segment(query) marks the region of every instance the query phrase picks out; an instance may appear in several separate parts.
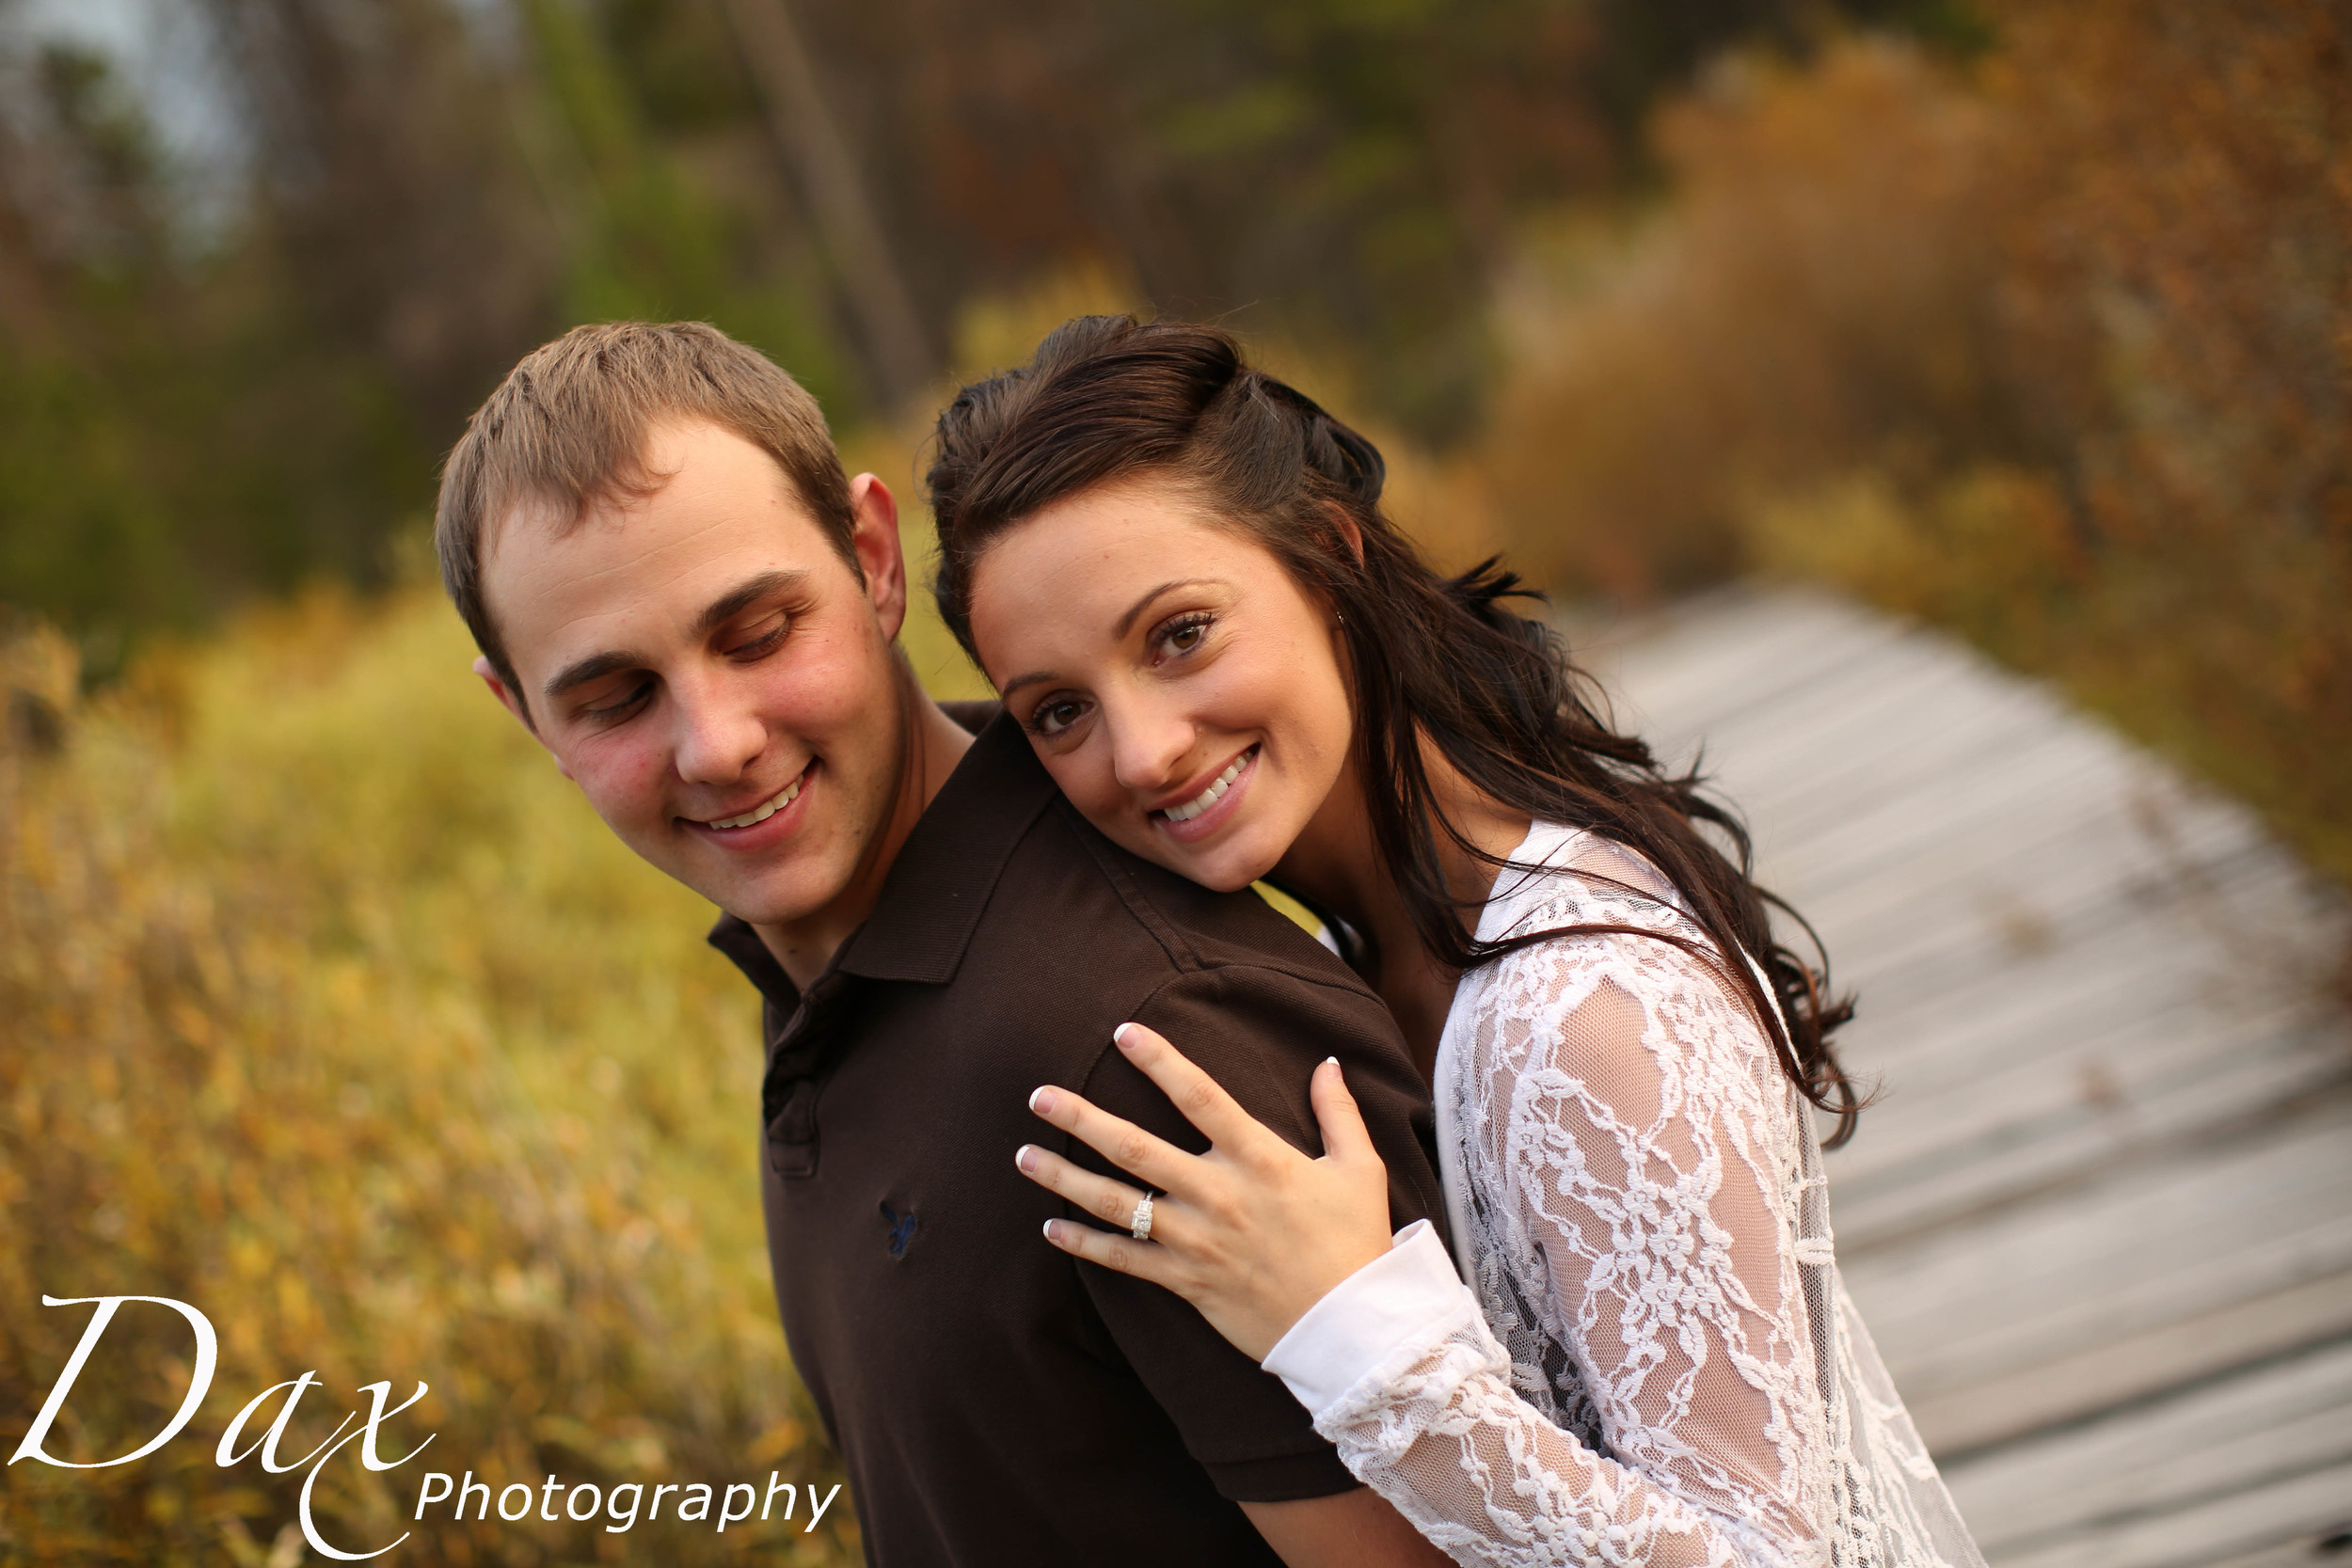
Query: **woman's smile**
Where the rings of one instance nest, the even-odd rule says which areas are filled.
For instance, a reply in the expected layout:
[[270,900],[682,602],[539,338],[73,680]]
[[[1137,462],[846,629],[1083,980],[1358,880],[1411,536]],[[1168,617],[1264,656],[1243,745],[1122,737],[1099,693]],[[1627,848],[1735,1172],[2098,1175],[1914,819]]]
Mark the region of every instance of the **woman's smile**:
[[1151,811],[1154,825],[1181,843],[1197,843],[1209,837],[1235,816],[1254,773],[1254,767],[1260,748],[1254,744],[1236,756],[1200,792],[1174,804]]

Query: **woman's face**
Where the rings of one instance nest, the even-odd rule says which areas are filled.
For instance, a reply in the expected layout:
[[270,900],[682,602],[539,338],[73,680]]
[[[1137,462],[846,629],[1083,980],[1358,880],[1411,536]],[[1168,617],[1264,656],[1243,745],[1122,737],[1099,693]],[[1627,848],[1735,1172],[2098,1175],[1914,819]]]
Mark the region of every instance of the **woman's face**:
[[1103,832],[1132,851],[1209,887],[1241,889],[1274,867],[1330,795],[1348,764],[1353,721],[1333,621],[1269,551],[1237,531],[1204,521],[1184,488],[1149,476],[1099,486],[1054,504],[998,536],[972,572],[970,623],[984,668],[1065,795]]

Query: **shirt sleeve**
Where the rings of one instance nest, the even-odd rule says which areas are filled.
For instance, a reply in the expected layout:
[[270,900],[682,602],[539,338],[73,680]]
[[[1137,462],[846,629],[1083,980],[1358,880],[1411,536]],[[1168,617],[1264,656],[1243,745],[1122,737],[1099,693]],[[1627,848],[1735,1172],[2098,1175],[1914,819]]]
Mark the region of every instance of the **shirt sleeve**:
[[1444,1243],[1429,1221],[1420,1220],[1395,1233],[1389,1252],[1369,1262],[1329,1291],[1296,1322],[1271,1349],[1262,1366],[1279,1377],[1307,1410],[1317,1415],[1333,1406],[1403,1345],[1436,1344],[1470,1323],[1481,1311],[1474,1295],[1463,1285]]
[[[1434,1167],[1427,1092],[1386,1008],[1363,990],[1276,969],[1235,966],[1185,972],[1171,978],[1138,1007],[1134,1019],[1162,1035],[1218,1081],[1244,1109],[1305,1152],[1321,1154],[1319,1132],[1308,1094],[1312,1069],[1326,1056],[1338,1056],[1389,1174],[1392,1225],[1440,1219],[1444,1209]],[[1359,1483],[1282,1383],[1225,1341],[1188,1302],[1160,1287],[1089,1264],[1079,1274],[1113,1339],[1224,1496],[1235,1501],[1281,1501],[1346,1492]],[[1189,1150],[1204,1151],[1207,1142],[1152,1082],[1106,1041],[1081,1090],[1093,1103]],[[1086,1145],[1065,1138],[1062,1152],[1089,1169],[1118,1174]]]

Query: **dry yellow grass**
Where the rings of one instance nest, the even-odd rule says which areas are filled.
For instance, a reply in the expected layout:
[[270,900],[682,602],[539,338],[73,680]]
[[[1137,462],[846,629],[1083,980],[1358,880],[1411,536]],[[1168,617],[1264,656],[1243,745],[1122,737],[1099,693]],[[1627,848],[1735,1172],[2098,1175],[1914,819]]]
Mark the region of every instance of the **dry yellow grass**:
[[[370,1381],[432,1385],[393,1433],[438,1435],[421,1459],[380,1477],[339,1458],[313,1500],[327,1540],[373,1545],[418,1529],[391,1560],[467,1563],[852,1561],[855,1531],[840,1503],[816,1534],[666,1523],[612,1535],[591,1524],[407,1525],[426,1468],[532,1482],[837,1481],[787,1361],[767,1277],[755,1188],[757,1043],[754,998],[700,938],[711,911],[629,855],[471,680],[466,637],[437,595],[417,590],[373,607],[331,595],[245,623],[212,646],[156,657],[104,703],[84,706],[60,643],[34,635],[6,648],[7,739],[0,746],[0,1436],[12,1448],[82,1331],[87,1308],[43,1308],[39,1297],[137,1292],[194,1303],[220,1331],[219,1372],[196,1423],[154,1457],[124,1467],[73,1472],[24,1462],[0,1473],[0,1562],[259,1564],[296,1560],[290,1524],[301,1478],[213,1465],[225,1420],[260,1389],[314,1368],[323,1386],[291,1434],[307,1452]],[[161,1308],[125,1308],[49,1443],[54,1452],[112,1458],[159,1429],[185,1385],[189,1332]]]

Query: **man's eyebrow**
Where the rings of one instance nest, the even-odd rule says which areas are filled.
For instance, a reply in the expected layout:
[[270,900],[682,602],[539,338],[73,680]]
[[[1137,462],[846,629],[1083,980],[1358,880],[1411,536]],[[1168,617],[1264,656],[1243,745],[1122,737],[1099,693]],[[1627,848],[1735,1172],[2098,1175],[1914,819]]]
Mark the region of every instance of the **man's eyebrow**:
[[632,652],[614,650],[593,655],[574,662],[549,678],[543,686],[543,696],[551,702],[564,691],[616,672],[640,667],[644,661],[642,657]]
[[781,591],[801,586],[808,578],[809,573],[797,569],[777,569],[753,577],[707,606],[696,622],[697,635],[706,635],[750,606]]
[[[1173,579],[1156,586],[1140,596],[1114,624],[1114,636],[1123,639],[1140,614],[1161,596],[1179,588],[1206,585],[1225,586],[1219,579]],[[1050,681],[1056,677],[1052,672],[1031,672],[1010,681],[998,688],[1000,701],[1025,686]]]
[[[803,583],[809,574],[802,570],[781,569],[760,574],[749,578],[707,607],[697,618],[695,633],[704,636],[757,601]],[[543,687],[543,696],[551,701],[566,690],[616,672],[640,667],[646,661],[642,655],[625,650],[608,650],[583,657],[554,674]]]

